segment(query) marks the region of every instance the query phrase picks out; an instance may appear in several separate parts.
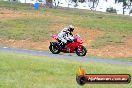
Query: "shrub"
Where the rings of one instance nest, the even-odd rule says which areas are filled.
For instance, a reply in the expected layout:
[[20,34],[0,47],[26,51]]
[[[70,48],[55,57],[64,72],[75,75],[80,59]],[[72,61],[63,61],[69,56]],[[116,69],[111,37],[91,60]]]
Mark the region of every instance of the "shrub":
[[118,13],[115,11],[117,10],[112,7],[109,8],[108,9],[107,7],[106,12],[113,13]]
[[85,0],[79,0],[79,2],[83,3],[87,1]]

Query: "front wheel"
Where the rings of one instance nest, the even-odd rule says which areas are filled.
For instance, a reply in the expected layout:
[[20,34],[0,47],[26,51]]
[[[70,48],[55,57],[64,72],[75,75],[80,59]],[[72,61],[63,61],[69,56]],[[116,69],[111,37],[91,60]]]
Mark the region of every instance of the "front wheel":
[[50,51],[54,54],[59,54],[60,53],[60,49],[56,46],[54,45],[50,45],[49,47]]
[[83,46],[82,45],[82,49],[77,48],[76,50],[76,54],[79,56],[85,56],[87,52],[87,49]]

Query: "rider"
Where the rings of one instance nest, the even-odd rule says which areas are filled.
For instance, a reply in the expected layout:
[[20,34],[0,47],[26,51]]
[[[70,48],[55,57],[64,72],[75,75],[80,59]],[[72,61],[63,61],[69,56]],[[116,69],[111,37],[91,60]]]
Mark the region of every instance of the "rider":
[[64,47],[65,47],[65,46],[68,42],[66,41],[71,40],[73,41],[74,40],[72,32],[74,31],[74,26],[70,25],[68,27],[63,29],[58,35],[58,38],[61,42],[61,46]]

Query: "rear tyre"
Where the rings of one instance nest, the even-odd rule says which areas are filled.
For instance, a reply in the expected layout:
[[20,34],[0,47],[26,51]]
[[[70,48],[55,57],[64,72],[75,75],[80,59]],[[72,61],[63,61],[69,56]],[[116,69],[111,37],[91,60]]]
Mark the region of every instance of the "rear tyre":
[[60,49],[56,46],[54,45],[50,45],[49,47],[50,51],[54,54],[59,54],[60,53]]
[[76,54],[79,56],[85,56],[87,52],[87,49],[83,46],[82,45],[82,49],[81,52],[79,48],[76,49]]

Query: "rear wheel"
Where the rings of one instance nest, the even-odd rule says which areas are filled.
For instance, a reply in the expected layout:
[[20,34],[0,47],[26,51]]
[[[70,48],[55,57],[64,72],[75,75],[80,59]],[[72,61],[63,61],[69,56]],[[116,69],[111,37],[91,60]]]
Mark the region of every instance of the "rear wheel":
[[87,52],[87,49],[83,46],[82,45],[82,49],[77,48],[76,50],[76,54],[79,56],[85,56]]
[[59,54],[60,53],[60,49],[56,46],[54,45],[50,45],[49,47],[50,51],[54,54]]

